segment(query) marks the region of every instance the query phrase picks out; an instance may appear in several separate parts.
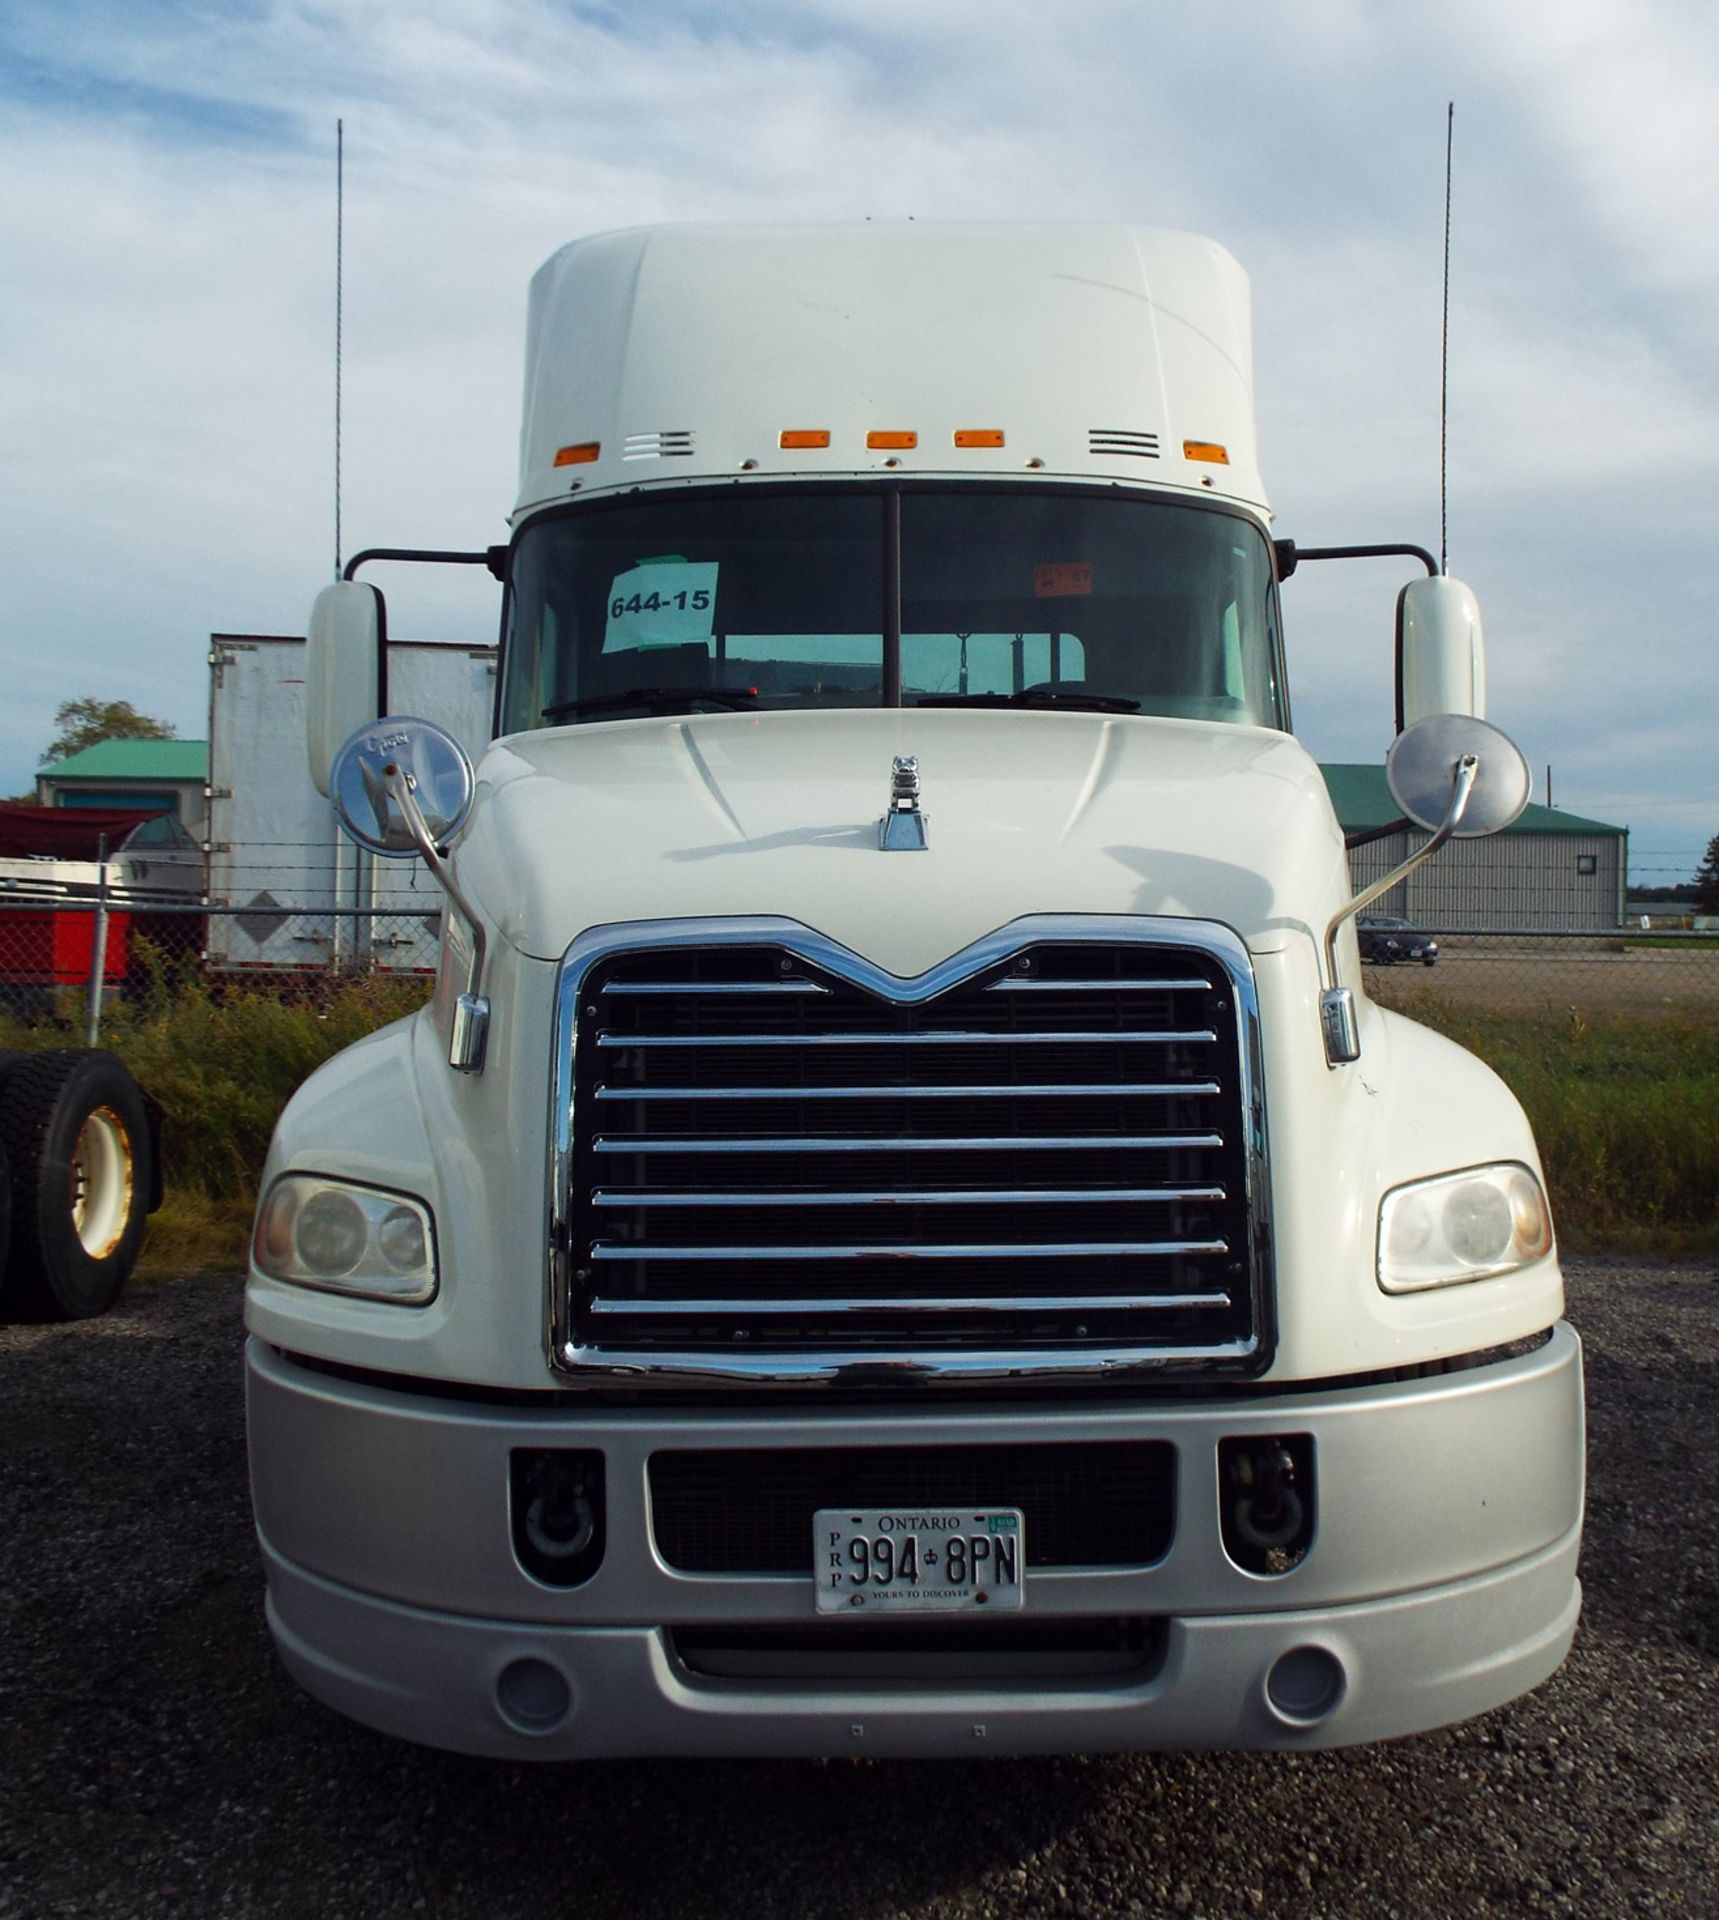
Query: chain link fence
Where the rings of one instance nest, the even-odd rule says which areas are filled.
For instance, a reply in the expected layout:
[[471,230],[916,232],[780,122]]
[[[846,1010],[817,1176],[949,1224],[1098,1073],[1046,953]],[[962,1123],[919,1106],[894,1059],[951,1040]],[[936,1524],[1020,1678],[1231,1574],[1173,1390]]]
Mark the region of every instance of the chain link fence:
[[1719,933],[1622,929],[1608,932],[1482,931],[1423,927],[1414,931],[1437,944],[1431,964],[1413,958],[1363,961],[1363,984],[1371,998],[1410,1014],[1433,1003],[1465,1010],[1545,1017],[1711,1020],[1719,1016]]
[[[218,992],[225,983],[301,995],[330,980],[367,975],[430,979],[435,967],[440,909],[414,904],[411,910],[289,905],[226,907],[205,904],[0,897],[0,1014],[23,1024],[81,1025],[94,1045],[104,1009],[121,997],[140,1003],[192,980]],[[1711,1020],[1719,1016],[1719,933],[1623,930],[1604,933],[1450,929],[1416,928],[1414,953],[1434,941],[1433,956],[1363,959],[1361,984],[1373,999],[1406,1012],[1447,1008],[1539,1017]]]
[[218,992],[225,984],[300,996],[331,980],[377,974],[422,979],[427,989],[434,974],[440,913],[371,908],[251,909],[180,903],[96,899],[0,898],[0,1016],[19,1024],[81,1027],[86,1044],[97,1045],[104,1011],[120,1000],[143,1004],[196,982]]

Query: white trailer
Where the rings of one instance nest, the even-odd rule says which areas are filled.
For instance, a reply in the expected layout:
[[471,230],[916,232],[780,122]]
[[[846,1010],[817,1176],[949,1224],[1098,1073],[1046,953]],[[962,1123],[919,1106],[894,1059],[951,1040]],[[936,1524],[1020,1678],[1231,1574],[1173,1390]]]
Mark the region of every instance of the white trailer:
[[[294,637],[214,634],[210,643],[210,793],[208,863],[210,905],[239,911],[209,915],[206,959],[216,971],[296,972],[367,966],[393,973],[430,973],[436,966],[442,895],[428,875],[375,861],[342,835],[306,770],[304,640]],[[390,704],[444,728],[476,755],[491,737],[496,648],[407,642],[388,646]]]

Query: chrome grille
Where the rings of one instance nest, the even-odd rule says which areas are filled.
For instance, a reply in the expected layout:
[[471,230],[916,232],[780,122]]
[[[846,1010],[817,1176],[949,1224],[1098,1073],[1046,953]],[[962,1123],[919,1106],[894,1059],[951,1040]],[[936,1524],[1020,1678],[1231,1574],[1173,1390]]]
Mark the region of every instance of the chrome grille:
[[837,1355],[857,1366],[966,1357],[1032,1354],[1036,1366],[1191,1361],[1243,1371],[1263,1366],[1262,1273],[1249,1176],[1262,1131],[1235,978],[1217,954],[1190,947],[1047,939],[1007,948],[940,992],[907,1001],[834,967],[813,943],[761,941],[600,954],[569,991],[571,1121],[564,1164],[558,1357],[564,1365],[673,1355],[702,1372],[768,1365],[771,1356]]

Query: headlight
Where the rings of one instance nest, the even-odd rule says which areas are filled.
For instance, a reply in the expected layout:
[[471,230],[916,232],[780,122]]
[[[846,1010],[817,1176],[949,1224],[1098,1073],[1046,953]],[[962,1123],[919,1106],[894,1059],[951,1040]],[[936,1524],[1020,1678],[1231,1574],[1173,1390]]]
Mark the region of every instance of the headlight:
[[430,1301],[437,1289],[433,1221],[427,1206],[408,1196],[338,1182],[312,1175],[290,1174],[275,1181],[259,1208],[252,1242],[255,1265],[272,1279],[364,1297],[414,1304]]
[[1385,1292],[1402,1293],[1504,1275],[1544,1258],[1552,1250],[1553,1236],[1548,1204],[1538,1180],[1522,1165],[1504,1162],[1407,1184],[1387,1193],[1379,1209],[1378,1280]]

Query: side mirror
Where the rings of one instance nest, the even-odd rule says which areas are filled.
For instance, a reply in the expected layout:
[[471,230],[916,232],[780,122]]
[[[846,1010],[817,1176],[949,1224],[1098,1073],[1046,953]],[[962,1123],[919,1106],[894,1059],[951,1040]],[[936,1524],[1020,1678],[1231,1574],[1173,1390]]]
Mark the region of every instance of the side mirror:
[[1318,1000],[1328,1065],[1337,1066],[1360,1058],[1360,1033],[1354,991],[1339,982],[1337,935],[1343,924],[1405,878],[1454,837],[1477,838],[1500,832],[1520,816],[1529,801],[1532,775],[1521,751],[1504,732],[1471,715],[1446,714],[1423,717],[1399,734],[1387,757],[1386,775],[1392,796],[1405,815],[1432,836],[1399,866],[1357,894],[1331,917],[1324,934],[1325,983]]
[[413,857],[425,850],[402,801],[397,781],[401,775],[433,850],[456,837],[471,808],[475,783],[473,764],[462,746],[441,728],[421,719],[391,716],[356,729],[335,755],[329,778],[330,795],[339,824],[347,836],[369,852],[386,857]]
[[1448,838],[1481,838],[1503,831],[1524,812],[1531,794],[1531,773],[1525,757],[1509,736],[1484,721],[1468,716],[1448,714],[1421,719],[1397,737],[1387,755],[1386,772],[1391,795],[1406,817],[1428,832],[1440,833],[1451,812],[1457,774],[1466,758],[1475,761],[1475,772],[1458,818],[1448,826]]
[[331,797],[331,773],[337,753],[354,731],[375,721],[381,703],[382,657],[386,639],[385,605],[380,591],[365,583],[342,580],[325,587],[315,601],[308,626],[305,661],[307,755],[311,779],[319,792]]
[[342,831],[370,853],[390,857],[420,856],[467,925],[463,942],[448,931],[445,965],[457,970],[459,954],[464,956],[465,985],[445,1004],[438,986],[437,1007],[446,1011],[449,1065],[459,1073],[482,1072],[491,1007],[483,992],[487,940],[483,922],[461,889],[445,857],[448,843],[458,834],[470,813],[475,787],[474,765],[462,746],[449,733],[422,719],[392,716],[359,728],[338,750],[330,774],[331,799]]
[[1399,733],[1426,716],[1456,713],[1483,719],[1485,708],[1484,650],[1477,598],[1465,584],[1447,575],[1413,580],[1398,595],[1396,631],[1396,725]]

